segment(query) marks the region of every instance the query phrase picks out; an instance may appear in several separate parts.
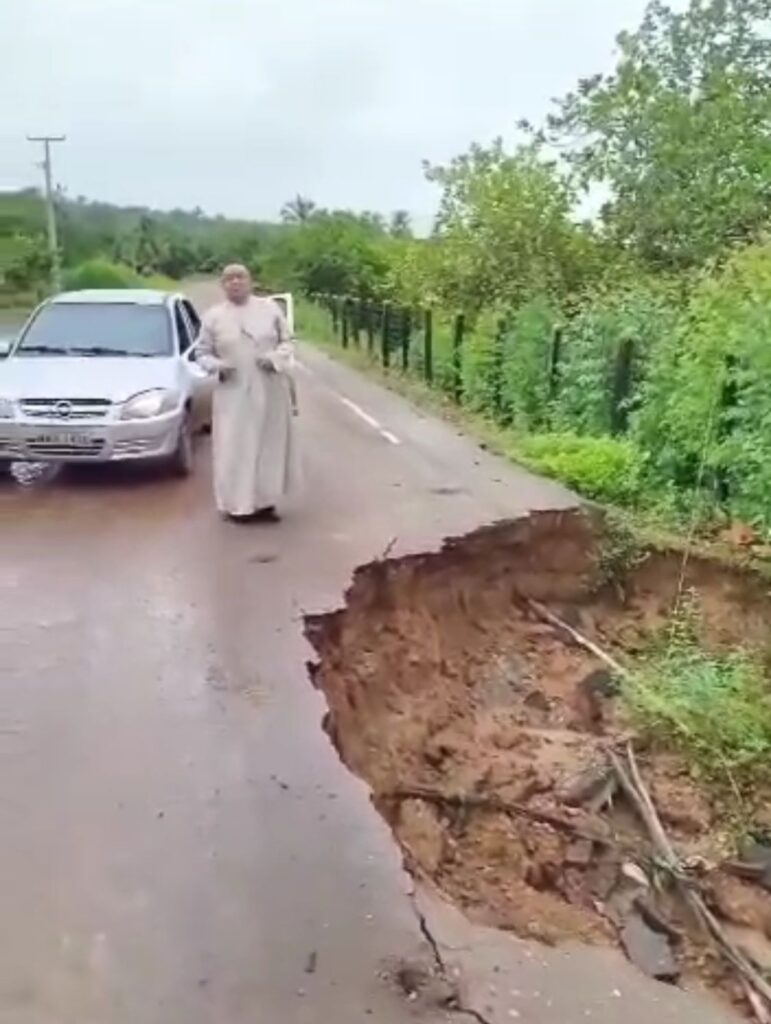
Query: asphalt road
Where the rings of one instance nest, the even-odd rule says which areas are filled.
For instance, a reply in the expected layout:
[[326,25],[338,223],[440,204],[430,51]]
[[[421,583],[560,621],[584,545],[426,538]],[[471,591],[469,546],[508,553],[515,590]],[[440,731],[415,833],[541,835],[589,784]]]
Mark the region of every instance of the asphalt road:
[[[242,526],[221,522],[212,507],[207,447],[200,448],[196,476],[182,483],[149,472],[88,472],[0,490],[0,1023],[9,1024],[349,1024],[446,1020],[455,1016],[410,1004],[383,975],[394,958],[432,958],[398,853],[361,783],[344,770],[320,726],[324,702],[308,681],[301,613],[337,606],[354,567],[392,547],[395,554],[439,545],[443,537],[533,509],[571,506],[573,499],[560,488],[499,464],[446,426],[411,411],[401,400],[309,351],[299,385],[308,484],[302,500],[278,526]],[[466,1004],[491,1021],[578,1022],[720,1021],[725,1018],[709,1005],[642,980],[613,952],[545,951],[477,928],[420,896],[427,923],[448,962],[460,968]]]

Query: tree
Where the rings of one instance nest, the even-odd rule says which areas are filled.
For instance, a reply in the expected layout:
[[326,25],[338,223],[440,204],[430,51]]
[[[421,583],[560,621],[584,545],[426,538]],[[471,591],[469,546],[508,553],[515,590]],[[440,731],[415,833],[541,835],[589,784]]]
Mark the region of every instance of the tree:
[[649,5],[640,30],[619,36],[620,57],[614,73],[582,81],[549,120],[545,137],[564,146],[566,157],[584,188],[603,184],[612,194],[602,213],[610,237],[636,253],[653,269],[687,270],[757,236],[771,217],[771,46],[767,31],[771,0],[692,0],[687,11],[679,15],[657,0]]
[[407,238],[412,236],[412,231],[410,214],[405,210],[395,210],[391,217],[390,228],[390,233],[393,237],[400,238]]
[[441,186],[442,195],[430,253],[436,282],[431,292],[457,306],[472,310],[500,301],[515,305],[535,294],[561,294],[579,289],[585,276],[592,268],[594,242],[588,229],[576,225],[571,218],[575,195],[554,164],[544,160],[536,146],[526,146],[508,155],[499,139],[489,149],[476,145],[445,167],[426,167],[427,177]]
[[281,211],[281,218],[285,223],[292,224],[303,224],[310,220],[316,211],[316,204],[310,199],[298,193],[293,199],[285,204]]
[[42,234],[32,236],[17,234],[8,238],[0,238],[0,264],[2,268],[0,275],[0,291],[4,288],[12,292],[44,292],[50,279],[50,256],[45,238]]
[[296,226],[276,240],[266,258],[265,276],[274,283],[294,286],[307,293],[322,293],[365,296],[377,294],[385,280],[387,265],[384,247],[387,237],[368,220],[350,212],[317,211],[313,218]]

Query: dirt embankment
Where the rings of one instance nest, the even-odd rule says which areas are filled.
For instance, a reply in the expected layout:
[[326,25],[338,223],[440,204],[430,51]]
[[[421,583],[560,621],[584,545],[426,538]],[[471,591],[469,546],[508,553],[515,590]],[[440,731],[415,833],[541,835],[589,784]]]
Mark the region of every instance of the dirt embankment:
[[[622,798],[604,802],[602,788],[608,747],[624,736],[627,727],[604,665],[536,614],[527,599],[539,600],[596,643],[628,657],[643,647],[667,618],[681,581],[682,557],[651,552],[622,575],[609,580],[597,522],[583,513],[545,513],[448,542],[442,552],[369,565],[357,573],[341,612],[307,621],[308,634],[320,657],[313,676],[328,698],[327,730],[346,765],[370,784],[376,805],[391,825],[413,873],[428,875],[476,920],[549,943],[578,939],[594,943],[620,943],[641,966],[660,979],[699,978],[739,999],[742,995],[707,942],[660,892],[652,901],[653,860],[640,824]],[[732,853],[729,826],[733,809],[694,780],[685,761],[673,753],[642,751],[643,774],[679,853],[694,867],[706,897],[736,938],[764,968],[771,968],[771,892],[725,873],[719,866]],[[770,649],[771,600],[765,581],[696,557],[689,563],[685,585],[698,593],[704,617],[704,642],[716,646],[747,644]],[[757,826],[771,829],[771,804],[758,793]],[[643,924],[629,917],[632,893],[637,906],[648,905]]]

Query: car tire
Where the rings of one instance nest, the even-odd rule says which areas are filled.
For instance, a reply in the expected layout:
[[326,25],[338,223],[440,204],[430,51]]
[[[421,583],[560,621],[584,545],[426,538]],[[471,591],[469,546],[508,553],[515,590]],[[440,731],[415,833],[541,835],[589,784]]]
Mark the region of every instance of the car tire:
[[194,468],[194,444],[191,417],[188,412],[181,424],[176,448],[170,460],[170,467],[174,475],[183,478],[191,475]]

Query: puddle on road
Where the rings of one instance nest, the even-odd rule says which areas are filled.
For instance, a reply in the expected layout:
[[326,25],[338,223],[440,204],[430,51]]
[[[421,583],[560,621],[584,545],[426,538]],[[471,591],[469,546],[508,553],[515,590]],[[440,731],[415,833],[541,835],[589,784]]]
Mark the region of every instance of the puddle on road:
[[[634,856],[645,844],[637,823],[619,799],[603,814],[589,809],[568,791],[607,762],[604,751],[626,728],[601,663],[539,617],[527,600],[537,599],[607,649],[634,653],[665,620],[678,587],[681,556],[654,551],[609,583],[598,521],[581,512],[540,514],[449,541],[441,552],[373,563],[358,570],[341,611],[305,620],[307,634],[319,657],[311,673],[329,702],[325,728],[346,766],[370,785],[375,805],[389,823],[403,851],[407,870],[430,878],[475,920],[550,944],[573,940],[596,944],[622,944],[622,928],[609,910]],[[766,582],[706,560],[692,559],[686,583],[701,596],[707,642],[719,645],[767,644],[771,607]],[[713,843],[722,821],[721,811],[690,778],[683,762],[673,755],[646,758],[645,775],[679,849],[714,865],[720,859]],[[703,883],[733,926],[753,927],[760,946],[771,933],[771,894],[713,870]],[[677,972],[739,997],[721,962],[701,941],[684,936],[688,928],[673,911],[678,937],[673,949]]]

